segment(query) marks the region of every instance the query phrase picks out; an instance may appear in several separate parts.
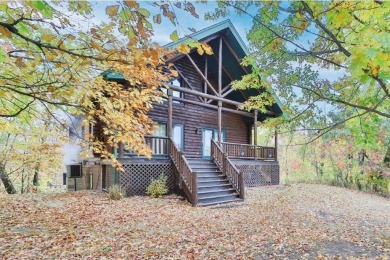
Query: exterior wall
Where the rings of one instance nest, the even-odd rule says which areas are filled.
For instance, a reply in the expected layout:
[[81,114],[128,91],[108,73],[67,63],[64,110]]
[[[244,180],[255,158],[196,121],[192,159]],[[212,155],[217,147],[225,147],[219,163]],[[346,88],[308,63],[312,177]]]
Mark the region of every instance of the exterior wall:
[[239,170],[244,173],[244,177],[245,187],[253,187],[269,185],[278,185],[280,182],[280,178],[279,165],[277,161],[265,161],[243,160],[231,160]]
[[[97,164],[96,165],[86,166],[82,168],[83,173],[82,177],[78,178],[73,178],[69,177],[70,175],[70,170],[67,166],[67,187],[68,191],[75,191],[75,180],[76,182],[76,191],[83,190],[102,190],[103,185],[102,180],[103,182],[103,172],[104,168],[103,165]],[[113,181],[113,174],[114,168],[110,165],[105,165],[106,175],[106,183],[105,187],[108,188],[112,185]]]
[[[202,133],[201,129],[206,128],[218,128],[218,113],[216,110],[210,109],[196,105],[185,103],[178,104],[174,102],[173,107],[173,124],[184,124],[184,154],[189,157],[196,158],[201,158],[202,140]],[[235,143],[248,144],[250,141],[250,125],[247,124],[244,116],[232,113],[222,112],[222,129],[226,131],[226,141]],[[203,92],[203,86],[204,82],[186,58],[183,58],[175,63],[176,67],[182,72],[184,76],[190,83],[193,88],[197,91]],[[168,112],[167,103],[162,104],[155,104],[153,109],[150,111],[149,115],[155,122],[167,122]],[[199,101],[198,97],[188,94],[184,94],[186,99],[197,101]],[[202,65],[198,63],[198,67],[202,70],[204,70]],[[210,80],[213,85],[215,85],[212,80]],[[192,58],[196,61],[195,57]]]

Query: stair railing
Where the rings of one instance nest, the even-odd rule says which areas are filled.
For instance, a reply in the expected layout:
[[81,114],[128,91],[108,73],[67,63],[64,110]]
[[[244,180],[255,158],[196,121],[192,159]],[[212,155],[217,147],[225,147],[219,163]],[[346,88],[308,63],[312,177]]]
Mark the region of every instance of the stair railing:
[[243,173],[239,170],[237,168],[231,161],[218,145],[215,140],[211,140],[211,155],[214,161],[217,165],[222,171],[223,174],[226,175],[229,181],[232,185],[235,190],[240,194],[240,198],[244,199],[245,198]]
[[175,144],[171,137],[169,139],[169,153],[172,161],[175,166],[177,171],[179,175],[179,180],[183,189],[185,193],[192,205],[196,205],[198,201],[197,184],[197,172],[193,172],[189,164],[184,155],[180,150]]

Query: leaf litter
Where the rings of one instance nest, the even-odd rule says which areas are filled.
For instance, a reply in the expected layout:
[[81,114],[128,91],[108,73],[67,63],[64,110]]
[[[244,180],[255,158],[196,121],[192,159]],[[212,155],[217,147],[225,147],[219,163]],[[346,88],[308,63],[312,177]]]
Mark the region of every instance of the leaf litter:
[[70,192],[56,194],[0,195],[0,259],[21,259],[25,258],[44,259],[50,258],[87,259],[105,258],[110,259],[389,259],[390,251],[390,200],[378,196],[331,186],[302,184],[289,186],[276,186],[247,189],[246,202],[220,205],[209,207],[193,207],[176,195],[172,195],[157,199],[139,196],[129,197],[119,201],[109,201],[105,194],[90,191]]

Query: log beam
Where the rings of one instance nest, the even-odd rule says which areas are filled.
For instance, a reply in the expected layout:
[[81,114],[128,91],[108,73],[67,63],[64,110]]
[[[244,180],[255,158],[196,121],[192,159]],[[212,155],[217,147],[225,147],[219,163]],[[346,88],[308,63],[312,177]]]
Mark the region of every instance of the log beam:
[[223,36],[222,37],[224,42],[236,60],[243,71],[247,74],[249,74],[248,70],[243,66],[242,67],[241,62],[234,50]]
[[[166,84],[162,83],[163,84],[169,88],[173,90],[199,96],[202,97],[218,101],[221,101],[227,104],[229,104],[237,106],[237,107],[243,105],[243,103],[231,100],[221,97],[211,95],[196,91],[190,90],[191,89],[182,88],[165,83]],[[266,111],[265,114],[272,115],[274,116],[275,114],[274,112],[270,111]]]
[[[235,80],[233,78],[226,68],[222,65],[221,64],[222,69],[226,75],[227,75],[230,80],[231,81]],[[247,96],[244,93],[241,89],[238,89],[238,90],[242,96],[243,96],[245,100],[248,100]],[[213,53],[213,57],[217,60],[215,61],[219,62],[219,60]],[[225,90],[222,90],[222,94],[224,91]],[[222,38],[221,36],[221,40],[222,42]],[[229,83],[228,87],[230,85]],[[223,88],[226,89],[226,88],[227,87]]]
[[199,68],[193,60],[187,53],[186,56],[190,62],[194,67],[198,73],[203,79],[207,84],[207,85],[214,94],[218,96],[218,93],[217,92],[212,85],[203,74],[200,70]]
[[[183,98],[173,97],[173,101],[177,101],[190,104],[197,105],[211,109],[216,110],[218,110],[218,106],[213,105],[197,101],[185,99]],[[253,118],[253,113],[251,113],[240,110],[230,109],[232,108],[221,107],[221,110],[225,112],[233,113]]]
[[[208,77],[208,57],[206,54],[205,59],[205,76],[207,80]],[[204,81],[203,92],[207,94],[207,83],[205,82]],[[207,102],[206,98],[205,100],[204,98],[204,102]]]
[[[218,69],[218,93],[220,97],[222,94],[222,68],[223,70],[222,61],[222,42],[223,44],[222,35],[219,39],[219,50]],[[218,101],[218,143],[221,148],[222,136],[222,101]]]
[[[184,80],[186,84],[190,89],[195,91],[195,90],[184,75],[180,72],[180,69],[179,71],[175,65],[174,67],[175,69],[183,80]],[[200,97],[196,97],[200,100],[203,101]]]

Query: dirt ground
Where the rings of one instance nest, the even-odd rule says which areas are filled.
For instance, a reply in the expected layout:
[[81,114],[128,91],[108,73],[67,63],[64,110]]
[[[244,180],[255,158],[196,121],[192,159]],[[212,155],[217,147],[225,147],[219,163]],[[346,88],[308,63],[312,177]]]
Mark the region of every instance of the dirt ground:
[[107,194],[92,192],[71,192],[54,194],[0,195],[0,259],[177,259],[390,259],[390,199],[336,187],[303,184],[288,186],[278,186],[247,189],[246,199],[244,203],[229,204],[200,208],[191,206],[179,197],[172,195],[157,199],[146,197],[131,197],[118,201],[107,200]]

